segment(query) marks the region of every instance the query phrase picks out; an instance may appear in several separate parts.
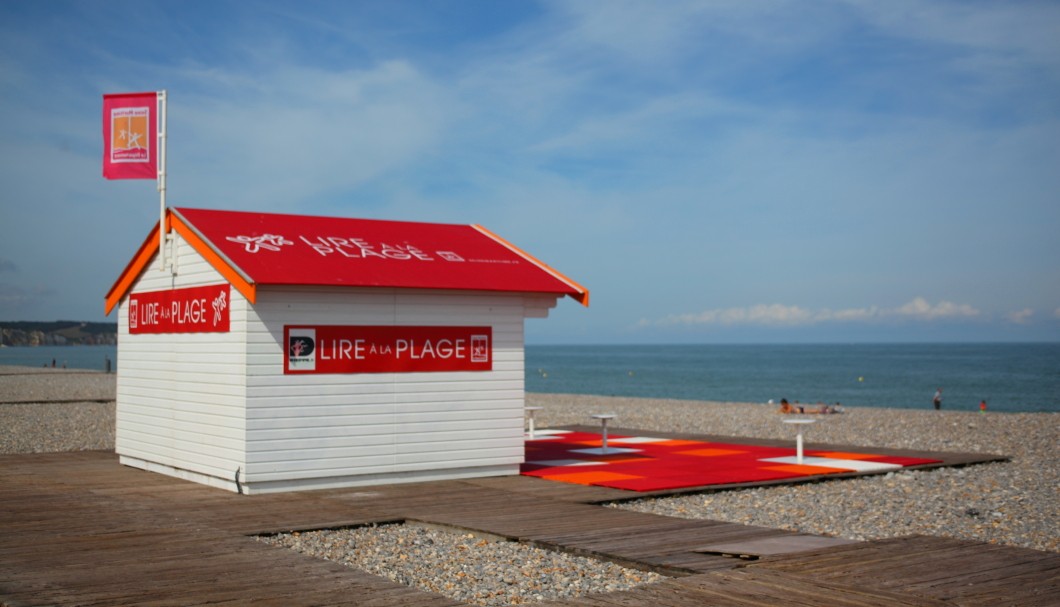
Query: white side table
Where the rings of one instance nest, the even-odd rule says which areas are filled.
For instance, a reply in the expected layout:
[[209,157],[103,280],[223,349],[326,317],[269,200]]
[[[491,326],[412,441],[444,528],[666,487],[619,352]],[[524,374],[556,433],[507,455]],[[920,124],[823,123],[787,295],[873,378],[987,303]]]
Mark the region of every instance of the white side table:
[[803,418],[790,418],[788,419],[782,419],[783,423],[796,425],[797,430],[796,453],[797,464],[803,464],[803,425],[815,423],[818,420]]
[[589,416],[593,419],[600,420],[602,425],[602,444],[601,453],[607,454],[608,448],[608,431],[607,427],[608,421],[616,417],[615,413],[605,413],[603,414],[593,414]]
[[528,418],[528,437],[531,441],[535,439],[535,413],[543,409],[541,406],[529,406],[525,408]]

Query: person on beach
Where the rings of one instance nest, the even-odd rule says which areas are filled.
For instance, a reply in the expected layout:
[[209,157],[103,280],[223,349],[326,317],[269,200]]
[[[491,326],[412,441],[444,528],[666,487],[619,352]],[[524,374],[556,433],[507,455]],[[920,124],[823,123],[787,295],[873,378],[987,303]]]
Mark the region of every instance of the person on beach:
[[981,414],[986,412],[987,408],[987,404],[985,400],[986,399],[982,400],[981,401],[979,405],[979,410]]
[[794,412],[786,398],[782,398],[780,406],[780,413],[787,414]]
[[942,398],[942,389],[943,388],[939,387],[936,392],[933,398],[933,405],[935,410],[940,410],[941,406]]

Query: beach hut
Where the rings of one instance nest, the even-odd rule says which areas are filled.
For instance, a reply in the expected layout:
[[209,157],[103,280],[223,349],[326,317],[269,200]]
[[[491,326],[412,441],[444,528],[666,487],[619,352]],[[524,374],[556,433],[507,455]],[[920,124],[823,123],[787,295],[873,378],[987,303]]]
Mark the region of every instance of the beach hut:
[[[588,306],[588,290],[481,226],[173,208],[145,240],[106,296],[106,313],[118,309],[118,338],[116,451],[124,464],[247,494],[400,482],[516,474],[523,459],[524,381],[524,318],[544,318],[564,295]],[[158,229],[165,230],[165,245],[160,244]]]

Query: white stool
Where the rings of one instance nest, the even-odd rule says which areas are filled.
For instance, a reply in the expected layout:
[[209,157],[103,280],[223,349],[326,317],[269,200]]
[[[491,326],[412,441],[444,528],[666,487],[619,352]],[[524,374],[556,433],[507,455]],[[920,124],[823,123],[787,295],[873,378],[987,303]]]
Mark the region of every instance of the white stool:
[[602,424],[602,444],[601,453],[607,453],[608,449],[608,432],[607,427],[608,421],[616,417],[615,413],[607,413],[605,414],[594,414],[590,415],[591,418],[600,420]]
[[803,425],[815,423],[818,420],[803,418],[791,418],[789,419],[782,419],[783,423],[791,424],[795,424],[798,430],[797,434],[796,449],[796,459],[798,464],[803,464]]
[[524,408],[528,416],[528,437],[531,441],[535,439],[535,413],[543,409],[543,407],[537,406],[529,406]]

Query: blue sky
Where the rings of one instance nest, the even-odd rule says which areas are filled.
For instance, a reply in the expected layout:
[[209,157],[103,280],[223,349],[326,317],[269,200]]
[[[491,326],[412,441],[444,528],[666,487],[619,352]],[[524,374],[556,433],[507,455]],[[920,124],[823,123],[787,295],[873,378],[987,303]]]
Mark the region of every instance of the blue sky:
[[167,89],[169,97],[168,197],[170,205],[486,225],[591,289],[591,308],[564,300],[547,320],[527,321],[529,343],[802,342],[1060,340],[1060,4],[1053,2],[686,2],[680,1],[448,2],[78,2],[5,0],[0,12],[0,320],[103,319],[103,297],[156,220],[159,200],[152,181],[105,181],[101,176],[101,98],[104,93]]

